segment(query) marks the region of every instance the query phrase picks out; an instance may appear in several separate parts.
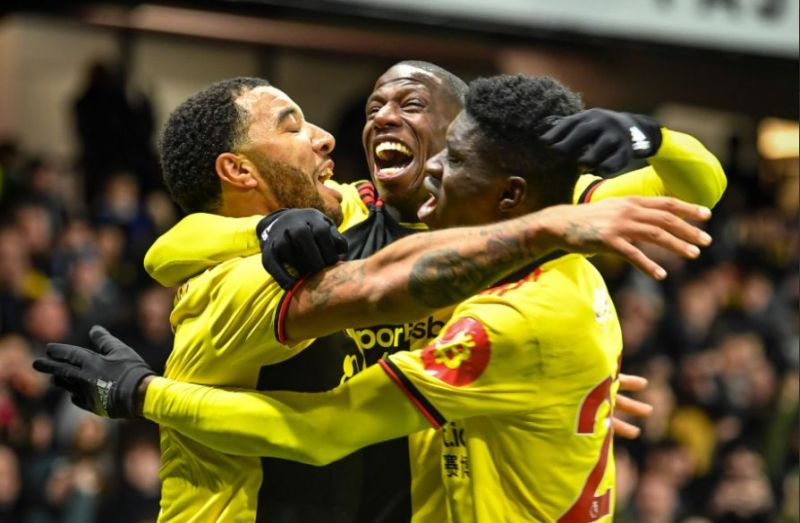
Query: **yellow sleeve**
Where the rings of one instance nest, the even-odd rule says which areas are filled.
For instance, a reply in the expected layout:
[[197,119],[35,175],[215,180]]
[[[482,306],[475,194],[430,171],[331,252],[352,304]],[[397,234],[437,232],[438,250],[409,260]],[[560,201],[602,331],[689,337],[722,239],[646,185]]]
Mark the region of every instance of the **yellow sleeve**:
[[173,286],[206,269],[234,256],[247,256],[260,252],[256,231],[256,226],[262,217],[230,218],[204,213],[195,213],[187,216],[166,233],[157,239],[145,255],[144,266],[150,276],[164,286]]
[[378,366],[373,366],[337,388],[326,393],[261,392],[215,388],[158,378],[154,379],[147,388],[143,414],[145,418],[182,433],[200,443],[218,451],[236,455],[274,457],[316,465],[327,464],[370,444],[395,438],[430,427],[426,420]]
[[651,165],[607,180],[594,175],[585,175],[580,177],[574,191],[573,203],[584,203],[608,198],[637,195],[642,196],[672,196],[687,202],[712,207],[719,201],[727,185],[727,179],[718,159],[697,140],[690,135],[662,128],[663,141],[658,153],[646,161]]
[[[256,232],[256,226],[263,217],[259,215],[241,218],[235,218],[206,213],[194,213],[187,216],[163,235],[156,240],[145,255],[144,266],[150,276],[164,286],[174,286],[212,266],[216,265],[230,258],[247,256],[258,253],[260,249]],[[369,210],[359,196],[358,185],[365,182],[343,185],[330,180],[325,183],[343,194],[341,203],[344,219],[339,228],[342,231],[368,218]]]
[[220,384],[255,387],[259,381],[259,368],[286,360],[307,347],[313,340],[304,340],[291,345],[278,343],[277,320],[287,294],[261,266],[260,255],[231,259],[189,280],[181,286],[176,294],[175,304],[169,319],[176,336],[165,373],[169,378],[211,385]]
[[363,181],[359,181],[348,184],[340,184],[331,179],[325,182],[325,185],[337,190],[342,196],[341,207],[343,215],[343,223],[338,227],[340,231],[344,231],[366,219],[369,215],[369,211],[366,205],[362,200],[359,194],[358,186],[369,182]]

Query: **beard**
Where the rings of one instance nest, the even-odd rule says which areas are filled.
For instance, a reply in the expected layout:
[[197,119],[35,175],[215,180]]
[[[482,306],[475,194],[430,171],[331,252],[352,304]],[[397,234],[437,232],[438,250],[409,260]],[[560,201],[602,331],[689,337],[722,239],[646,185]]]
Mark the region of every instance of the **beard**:
[[316,184],[316,176],[310,176],[297,167],[270,159],[258,153],[252,154],[250,156],[256,165],[281,206],[285,208],[312,208],[321,212],[333,221],[337,227],[343,222],[343,213],[338,202],[327,203],[318,190]]

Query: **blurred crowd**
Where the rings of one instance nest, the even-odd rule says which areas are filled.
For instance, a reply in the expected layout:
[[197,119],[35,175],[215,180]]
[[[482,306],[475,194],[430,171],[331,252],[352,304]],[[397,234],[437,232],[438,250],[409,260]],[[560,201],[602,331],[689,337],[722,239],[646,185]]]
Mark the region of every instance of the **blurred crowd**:
[[135,347],[156,371],[161,372],[173,341],[168,319],[174,291],[160,287],[145,274],[141,260],[151,242],[177,220],[176,209],[157,181],[158,171],[152,144],[152,120],[146,99],[132,95],[118,67],[94,64],[85,91],[75,101],[73,115],[81,149],[76,152],[77,164],[63,164],[21,149],[11,138],[0,144],[0,354],[0,523],[85,523],[98,522],[143,523],[157,518],[159,493],[159,453],[157,428],[143,421],[120,423],[102,419],[79,409],[30,366],[50,342],[88,344],[88,330],[92,324],[103,324]]
[[[173,340],[168,320],[173,291],[159,287],[143,273],[142,258],[150,243],[177,220],[177,211],[158,182],[152,147],[153,120],[145,99],[131,95],[119,71],[98,66],[85,92],[75,102],[74,115],[81,148],[77,165],[63,165],[20,148],[10,139],[0,145],[0,465],[0,522],[45,523],[108,521],[139,523],[156,520],[159,494],[157,429],[144,422],[113,422],[80,411],[30,365],[50,342],[87,344],[88,327],[99,322],[136,348],[158,373],[162,370]],[[638,441],[616,441],[618,492],[616,520],[623,523],[798,522],[798,473],[799,313],[797,171],[789,163],[765,163],[753,171],[728,162],[729,189],[708,227],[716,241],[700,260],[688,263],[655,250],[651,252],[671,273],[664,284],[652,281],[612,259],[598,258],[612,290],[622,324],[625,346],[623,371],[648,377],[650,385],[640,398],[656,406]]]
[[698,261],[688,262],[662,252],[650,251],[667,269],[671,276],[661,284],[608,260],[602,260],[620,318],[624,342],[623,371],[648,377],[649,385],[640,398],[656,407],[652,417],[641,424],[643,437],[631,442],[615,439],[618,477],[617,521],[621,523],[792,522],[800,521],[798,409],[800,390],[800,304],[797,160],[763,161],[757,168],[746,169],[731,160],[725,165],[730,185],[707,228],[715,240]]

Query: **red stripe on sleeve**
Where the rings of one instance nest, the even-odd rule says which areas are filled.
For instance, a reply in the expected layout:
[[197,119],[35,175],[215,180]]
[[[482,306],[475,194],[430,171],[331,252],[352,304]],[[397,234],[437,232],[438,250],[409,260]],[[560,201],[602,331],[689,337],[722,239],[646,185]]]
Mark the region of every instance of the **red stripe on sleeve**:
[[594,184],[588,191],[584,196],[581,203],[589,203],[594,193],[600,185],[602,185],[605,181],[606,180],[601,180]]
[[285,324],[286,314],[292,299],[306,279],[308,277],[301,277],[290,290],[286,292],[281,302],[276,321],[276,336],[278,341],[283,344],[286,344]]
[[412,402],[431,424],[437,429],[441,428],[441,425],[435,418],[422,404],[419,400],[405,385],[390,366],[382,359],[377,362],[395,384],[405,393]]

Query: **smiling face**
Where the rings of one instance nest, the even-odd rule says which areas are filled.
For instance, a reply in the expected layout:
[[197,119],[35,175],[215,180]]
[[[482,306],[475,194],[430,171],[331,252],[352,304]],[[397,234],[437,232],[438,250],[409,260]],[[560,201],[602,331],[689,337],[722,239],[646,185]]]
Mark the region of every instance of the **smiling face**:
[[299,106],[280,90],[270,86],[261,86],[248,91],[237,98],[236,103],[247,112],[247,133],[242,145],[236,150],[254,164],[263,181],[256,190],[263,192],[266,199],[269,191],[281,207],[291,208],[315,207],[339,224],[343,220],[340,207],[341,193],[324,185],[324,181],[332,177],[334,164],[329,157],[335,146],[335,141],[330,133],[306,121]]
[[463,111],[452,123],[446,135],[446,147],[427,162],[424,185],[430,196],[419,209],[418,217],[422,222],[435,229],[451,227],[482,224],[496,221],[503,217],[498,206],[506,187],[504,178],[494,165],[484,160],[479,153],[480,132],[474,120]]
[[404,221],[416,221],[417,210],[428,194],[423,184],[425,162],[444,147],[444,138],[448,126],[460,109],[460,104],[447,89],[442,79],[432,73],[407,64],[400,64],[391,68],[376,81],[375,87],[366,104],[366,121],[362,136],[368,166],[373,180],[386,204],[396,209]]

